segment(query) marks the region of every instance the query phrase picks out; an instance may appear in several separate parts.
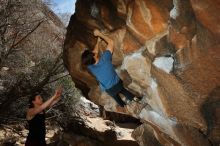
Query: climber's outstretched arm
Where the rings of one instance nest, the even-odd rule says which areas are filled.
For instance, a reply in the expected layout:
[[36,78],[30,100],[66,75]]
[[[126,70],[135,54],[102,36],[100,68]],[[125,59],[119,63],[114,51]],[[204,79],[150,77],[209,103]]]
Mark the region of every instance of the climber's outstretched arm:
[[114,44],[113,40],[109,37],[105,35],[98,30],[96,30],[98,29],[94,30],[94,35],[101,38],[102,39],[107,42],[107,50],[109,50],[112,54],[113,52],[114,47],[113,49]]
[[99,36],[98,38],[96,44],[93,50],[93,52],[95,55],[95,57],[97,57],[99,53],[99,45],[98,45],[101,40]]

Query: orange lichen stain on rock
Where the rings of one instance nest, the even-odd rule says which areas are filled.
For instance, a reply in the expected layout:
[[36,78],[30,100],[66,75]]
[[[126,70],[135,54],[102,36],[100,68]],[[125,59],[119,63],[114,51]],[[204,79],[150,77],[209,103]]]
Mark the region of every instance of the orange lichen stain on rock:
[[145,38],[143,39],[147,39],[151,37],[152,37],[153,33],[152,30],[151,30],[149,25],[148,22],[145,21],[144,17],[142,11],[141,13],[140,5],[136,4],[138,3],[136,1],[133,6],[132,14],[131,19],[132,24],[134,28],[132,29],[135,29],[139,34],[137,35],[141,35],[141,36]]
[[167,19],[166,21],[167,16],[165,15],[169,15],[166,12],[158,8],[158,7],[155,2],[154,2],[150,0],[145,0],[146,7],[148,7],[150,11],[152,16],[150,24],[151,24],[152,31],[156,34],[156,33],[160,33],[166,30],[167,28]]

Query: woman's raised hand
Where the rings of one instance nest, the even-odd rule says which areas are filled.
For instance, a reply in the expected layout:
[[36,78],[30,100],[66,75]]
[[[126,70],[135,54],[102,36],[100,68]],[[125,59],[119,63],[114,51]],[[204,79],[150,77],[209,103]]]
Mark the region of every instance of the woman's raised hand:
[[61,85],[60,87],[58,87],[55,91],[55,99],[57,99],[61,96],[63,88]]

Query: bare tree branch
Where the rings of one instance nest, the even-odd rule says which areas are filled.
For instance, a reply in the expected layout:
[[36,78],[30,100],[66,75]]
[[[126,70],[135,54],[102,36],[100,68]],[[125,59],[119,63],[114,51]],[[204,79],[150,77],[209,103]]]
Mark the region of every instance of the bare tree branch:
[[39,22],[30,32],[29,32],[22,38],[15,43],[13,44],[12,45],[8,51],[6,55],[6,59],[8,55],[12,52],[13,48],[17,46],[19,44],[23,42],[21,41],[23,41],[37,29],[44,21]]
[[69,75],[69,73],[68,73],[64,75],[49,82],[46,84],[50,84],[63,78]]

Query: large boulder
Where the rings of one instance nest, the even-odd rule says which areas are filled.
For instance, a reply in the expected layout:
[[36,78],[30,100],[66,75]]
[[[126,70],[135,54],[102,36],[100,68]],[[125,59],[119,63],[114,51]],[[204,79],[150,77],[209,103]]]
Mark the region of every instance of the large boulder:
[[[64,49],[64,62],[77,86],[81,89],[86,97],[97,104],[103,106],[107,111],[120,112],[142,119],[144,125],[140,127],[135,132],[134,136],[140,144],[159,145],[185,145],[189,146],[218,144],[220,141],[219,123],[220,99],[220,36],[219,30],[220,26],[219,22],[220,3],[216,0],[187,0],[183,1],[179,0],[165,0],[163,1],[155,0],[78,0],[76,4],[76,13],[72,16],[68,26]],[[83,51],[87,48],[92,50],[96,42],[93,31],[96,28],[106,32],[114,41],[113,63],[119,75],[127,88],[137,96],[142,96],[141,104],[133,103],[129,106],[127,111],[118,110],[113,99],[106,94],[101,92],[95,79],[87,70],[81,67],[80,58]],[[100,49],[105,48],[105,42],[101,42]],[[149,137],[152,140],[146,141],[145,137]]]

